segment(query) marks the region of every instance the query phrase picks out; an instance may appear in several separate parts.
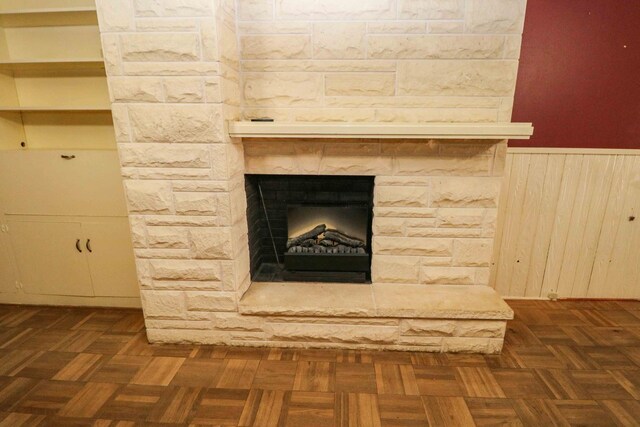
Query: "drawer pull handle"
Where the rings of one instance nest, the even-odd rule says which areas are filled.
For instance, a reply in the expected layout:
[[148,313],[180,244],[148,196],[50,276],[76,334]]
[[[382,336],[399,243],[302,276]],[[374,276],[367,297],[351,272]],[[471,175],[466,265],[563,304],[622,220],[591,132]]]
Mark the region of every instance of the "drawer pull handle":
[[91,246],[91,241],[89,238],[86,243],[86,247],[90,254],[91,253],[93,252]]
[[76,156],[74,155],[61,155],[61,158],[67,160],[71,160],[76,158]]
[[80,239],[77,239],[76,244],[76,248],[79,253],[82,253],[82,250],[80,246]]

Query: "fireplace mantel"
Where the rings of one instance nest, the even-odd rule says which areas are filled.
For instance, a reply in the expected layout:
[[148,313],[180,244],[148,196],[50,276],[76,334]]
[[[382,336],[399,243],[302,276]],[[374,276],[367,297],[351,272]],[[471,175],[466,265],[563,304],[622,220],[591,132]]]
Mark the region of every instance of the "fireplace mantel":
[[229,133],[231,137],[254,138],[326,138],[349,139],[365,138],[386,139],[451,139],[482,140],[529,139],[533,133],[532,123],[380,123],[311,122],[264,122],[236,121],[229,123]]

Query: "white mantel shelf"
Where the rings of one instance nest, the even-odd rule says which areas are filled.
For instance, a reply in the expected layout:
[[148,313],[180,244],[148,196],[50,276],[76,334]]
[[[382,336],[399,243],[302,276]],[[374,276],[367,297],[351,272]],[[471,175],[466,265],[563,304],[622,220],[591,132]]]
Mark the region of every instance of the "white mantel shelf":
[[476,140],[529,139],[533,133],[533,127],[531,123],[423,123],[419,124],[405,123],[355,123],[333,122],[261,122],[238,121],[229,123],[229,133],[231,137],[252,138],[333,138],[346,139],[350,138],[403,139],[471,139]]

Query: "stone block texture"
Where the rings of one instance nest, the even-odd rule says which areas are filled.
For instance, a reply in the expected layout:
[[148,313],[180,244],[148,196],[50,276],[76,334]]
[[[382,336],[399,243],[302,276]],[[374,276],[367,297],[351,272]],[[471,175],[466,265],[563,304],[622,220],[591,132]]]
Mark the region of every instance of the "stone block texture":
[[240,44],[241,89],[245,100],[243,118],[266,117],[290,121],[462,122],[486,122],[509,121],[518,63],[526,0],[368,0],[348,1],[326,0],[238,0],[238,36]]
[[473,321],[438,319],[319,319],[291,317],[287,319],[240,315],[237,302],[250,285],[244,174],[318,174],[375,176],[373,283],[421,285],[487,285],[506,142],[361,140],[240,141],[229,138],[225,121],[268,116],[282,121],[423,122],[510,122],[526,0],[374,0],[352,1],[320,0],[96,0],[116,134],[149,340],[156,342],[191,342],[302,347],[383,348],[407,350],[500,352],[505,321]]

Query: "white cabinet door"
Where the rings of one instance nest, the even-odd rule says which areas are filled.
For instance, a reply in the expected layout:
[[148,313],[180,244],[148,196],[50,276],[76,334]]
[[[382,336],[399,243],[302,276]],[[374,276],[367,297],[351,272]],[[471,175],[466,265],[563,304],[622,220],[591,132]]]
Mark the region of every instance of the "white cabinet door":
[[139,297],[139,291],[128,219],[124,218],[108,221],[82,222],[82,233],[85,239],[82,243],[87,251],[87,258],[89,263],[94,292],[96,296],[129,297]]
[[20,278],[24,291],[30,294],[92,296],[93,292],[86,255],[86,249],[82,245],[83,237],[80,223],[68,222],[40,221],[8,221],[9,233]]
[[[126,216],[127,214],[117,151],[83,151],[79,150],[65,151],[19,151],[15,151],[0,151],[0,197],[3,201],[3,213],[15,215],[84,216]],[[62,156],[73,157],[65,160]]]

